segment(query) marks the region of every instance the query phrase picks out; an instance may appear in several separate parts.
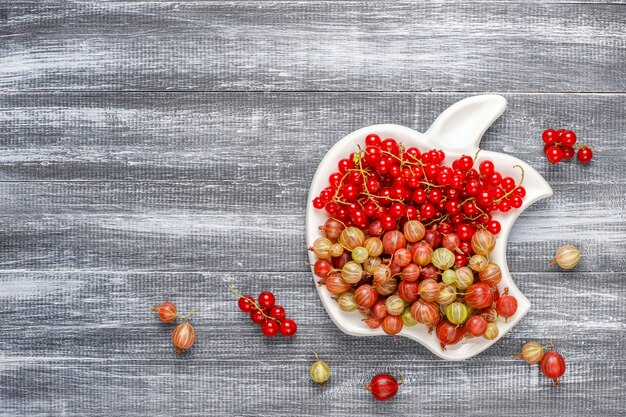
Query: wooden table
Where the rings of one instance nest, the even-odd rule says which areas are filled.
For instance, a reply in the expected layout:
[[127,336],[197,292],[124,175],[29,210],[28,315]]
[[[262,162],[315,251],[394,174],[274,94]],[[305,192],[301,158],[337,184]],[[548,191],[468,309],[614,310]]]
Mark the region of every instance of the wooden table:
[[[623,1],[525,2],[520,1],[410,2],[257,1],[55,2],[1,0],[0,5],[0,414],[8,416],[66,415],[71,416],[271,415],[604,416],[626,415],[626,306],[625,245],[626,7]],[[520,324],[489,350],[461,364],[442,361],[415,342],[402,338],[356,338],[340,333],[323,310],[305,262],[304,216],[309,181],[326,150],[346,133],[373,123],[397,123],[424,131],[437,114],[456,100],[484,91],[505,95],[510,107],[484,137],[482,148],[516,155],[541,171],[556,193],[524,213],[516,223],[507,248],[511,274],[534,306]],[[248,294],[270,289],[299,325],[297,337],[267,339],[238,309],[226,286],[229,282]],[[549,126],[574,129],[581,141],[598,148],[593,162],[586,167],[574,161],[551,166],[542,154],[541,131]],[[534,368],[512,358],[525,341],[553,336],[569,367],[557,389]],[[171,326],[158,324],[149,306],[169,299],[184,309],[201,308],[193,318],[198,342],[187,355],[174,356],[170,340]],[[375,373],[402,369],[407,383],[391,403],[376,403],[362,387]],[[573,244],[586,249],[580,267],[564,274],[547,263],[561,244]],[[313,348],[332,366],[332,380],[322,391],[307,378]]]

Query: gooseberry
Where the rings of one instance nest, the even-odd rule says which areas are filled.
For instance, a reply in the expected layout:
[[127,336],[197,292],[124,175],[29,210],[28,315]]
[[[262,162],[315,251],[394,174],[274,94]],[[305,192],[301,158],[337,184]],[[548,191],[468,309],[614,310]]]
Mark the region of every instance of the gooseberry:
[[382,328],[384,332],[388,334],[393,336],[399,333],[402,329],[404,324],[402,318],[397,315],[393,315],[389,314],[383,319],[382,324]]
[[513,356],[516,358],[521,358],[529,364],[536,364],[540,362],[544,355],[545,351],[543,346],[537,342],[532,341],[526,343],[522,348],[522,352]]
[[433,279],[426,279],[419,284],[419,294],[422,300],[428,302],[432,302],[436,301],[439,295],[440,290],[439,285],[437,281]]
[[464,323],[467,319],[469,315],[469,312],[465,304],[458,302],[454,302],[446,306],[446,316],[449,321],[454,324],[460,325]]
[[453,345],[457,343],[462,339],[464,332],[464,327],[452,323],[446,319],[443,319],[437,326],[436,330],[436,334],[440,342],[442,350],[445,350],[445,345]]
[[497,264],[489,263],[486,269],[478,273],[479,278],[481,282],[487,283],[488,285],[495,286],[501,281],[502,277],[501,269]]
[[363,284],[356,289],[354,293],[355,297],[355,300],[360,307],[368,308],[372,307],[378,298],[378,294],[376,290],[372,286],[368,284]]
[[397,394],[399,385],[403,384],[403,381],[398,382],[395,377],[389,374],[378,374],[372,378],[369,384],[364,388],[369,391],[376,400],[381,401],[387,401],[392,399]]
[[386,299],[385,303],[386,309],[389,314],[397,316],[402,314],[404,310],[405,305],[403,299],[397,295],[391,295]]
[[173,344],[177,347],[177,353],[181,353],[182,349],[187,349],[193,346],[195,339],[195,331],[192,325],[187,322],[179,324],[175,327],[172,333],[172,340]]
[[356,227],[352,226],[348,227],[341,232],[339,239],[339,243],[347,250],[352,251],[355,247],[363,245],[365,240],[365,236],[362,230]]
[[492,287],[485,283],[481,282],[470,285],[467,289],[465,297],[465,302],[470,306],[477,309],[482,309],[486,308],[490,306],[492,302]]
[[499,334],[499,329],[496,323],[488,323],[485,331],[483,336],[487,339],[490,340],[494,340]]
[[396,230],[392,230],[385,233],[382,240],[383,244],[384,251],[389,254],[395,253],[398,249],[406,247],[406,240],[404,236],[400,231]]
[[[164,302],[159,306],[153,305],[151,310],[157,312],[157,315],[160,320],[167,323],[172,322],[176,320],[177,314],[177,309],[174,303],[168,302]],[[245,312],[249,312],[252,308],[252,304],[249,299],[244,297],[239,298],[238,305],[241,311]]]
[[413,258],[413,262],[419,266],[424,266],[428,265],[431,261],[433,254],[433,250],[431,245],[424,241],[420,241],[412,246],[411,250]]
[[441,270],[445,270],[451,268],[454,264],[455,260],[455,256],[453,252],[447,248],[441,247],[434,250],[431,261],[435,267]]
[[403,228],[405,237],[407,241],[411,243],[415,243],[419,241],[424,237],[425,231],[425,227],[420,221],[416,220],[410,220],[406,222]]
[[477,315],[473,315],[468,318],[465,324],[465,327],[468,333],[475,337],[483,336],[486,330],[488,322],[482,317]]
[[358,305],[355,300],[354,293],[345,293],[338,296],[336,300],[339,306],[342,311],[350,312],[358,309]]
[[540,367],[543,374],[547,377],[553,380],[555,385],[559,385],[561,383],[558,379],[565,373],[566,369],[566,365],[563,357],[558,353],[554,351],[546,352],[541,360]]

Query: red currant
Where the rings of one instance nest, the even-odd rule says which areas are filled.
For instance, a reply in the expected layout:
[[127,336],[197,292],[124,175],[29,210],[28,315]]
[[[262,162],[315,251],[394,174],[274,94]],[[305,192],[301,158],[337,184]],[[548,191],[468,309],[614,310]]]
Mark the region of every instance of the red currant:
[[461,209],[460,201],[456,200],[449,200],[447,201],[446,202],[445,209],[449,214],[453,215],[455,214],[460,213]]
[[269,319],[262,324],[261,329],[265,336],[270,337],[275,337],[279,330],[279,326],[277,322],[273,320]]
[[438,189],[433,189],[428,195],[428,200],[432,203],[439,203],[443,198],[443,193]]
[[504,177],[501,182],[501,186],[504,190],[504,191],[508,192],[514,189],[516,184],[515,185],[515,180],[511,177]]
[[239,298],[238,302],[238,306],[241,311],[244,312],[248,313],[252,310],[253,306],[254,300],[250,295],[243,295],[245,296]]
[[496,220],[491,220],[488,225],[487,228],[487,230],[491,232],[493,235],[497,235],[499,234],[501,230],[501,226],[499,222]]
[[577,158],[581,163],[586,164],[590,162],[593,156],[593,154],[592,150],[588,147],[583,147],[578,150],[577,154]]
[[280,331],[282,335],[286,337],[290,337],[294,335],[297,331],[297,327],[296,322],[290,319],[286,319],[281,322],[280,327]]
[[282,321],[285,317],[285,311],[283,307],[275,305],[270,309],[269,313],[270,317],[272,317],[280,321]]
[[551,145],[555,143],[556,139],[556,134],[555,130],[550,128],[550,129],[545,130],[542,135],[542,139],[546,144]]
[[324,203],[322,201],[320,197],[317,197],[313,199],[313,204],[314,208],[318,209],[322,209],[324,207]]
[[473,196],[477,195],[479,193],[481,186],[480,188],[480,183],[478,179],[472,179],[468,181],[465,187],[465,191],[466,191],[468,195]]
[[500,185],[502,180],[502,176],[499,172],[495,172],[490,176],[488,177],[488,181],[490,185],[495,187],[496,186]]
[[473,161],[472,157],[465,155],[464,155],[459,158],[458,163],[458,169],[465,171],[469,170],[473,165]]
[[339,186],[343,177],[342,173],[336,172],[329,176],[329,182],[332,186],[336,187],[340,187]]
[[258,298],[258,306],[264,309],[268,309],[274,306],[275,302],[275,297],[273,293],[265,291],[260,294]]
[[526,194],[526,191],[524,187],[523,186],[519,186],[515,188],[513,192],[514,194],[524,198]]
[[436,210],[433,204],[429,203],[425,203],[422,207],[420,211],[421,216],[425,219],[429,219],[434,217],[436,213]]
[[383,140],[380,145],[381,150],[392,154],[398,156],[399,152],[399,148],[397,143],[394,139],[390,138],[386,138],[388,139]]
[[407,219],[408,220],[416,220],[418,219],[418,215],[419,213],[416,207],[412,206],[407,206],[406,209],[405,216]]
[[457,228],[456,230],[459,237],[462,241],[467,241],[471,240],[472,237],[474,232],[471,226],[467,224],[460,224]]
[[385,230],[394,230],[397,225],[396,220],[392,216],[387,213],[386,213],[382,215],[380,219],[381,225]]
[[549,162],[555,164],[559,162],[563,159],[563,152],[560,147],[552,146],[551,146],[546,153],[546,156]]
[[493,175],[494,171],[494,165],[491,161],[487,160],[482,162],[481,162],[479,166],[480,173],[485,176]]
[[265,320],[265,316],[264,318],[263,312],[255,308],[250,312],[250,316],[252,321],[257,324],[262,324]]
[[572,159],[574,157],[575,153],[575,151],[573,147],[571,146],[563,146],[562,149],[563,155],[563,159],[568,160]]
[[339,160],[338,167],[338,171],[342,174],[344,174],[350,169],[356,168],[354,163],[353,160],[352,160],[346,158]]
[[406,211],[406,207],[401,203],[397,202],[393,202],[395,203],[392,203],[388,210],[389,215],[397,219],[403,217]]
[[418,189],[415,189],[412,195],[413,201],[418,204],[422,204],[426,202],[427,198],[427,194],[425,190],[421,188],[416,188]]
[[511,208],[511,206],[508,200],[503,200],[498,203],[498,209],[502,212],[504,213],[509,211]]
[[365,141],[366,146],[380,146],[381,140],[379,136],[375,134],[370,134],[366,136]]
[[567,131],[564,131],[560,138],[560,141],[563,146],[573,146],[576,142],[576,135],[573,131],[569,130],[565,130]]

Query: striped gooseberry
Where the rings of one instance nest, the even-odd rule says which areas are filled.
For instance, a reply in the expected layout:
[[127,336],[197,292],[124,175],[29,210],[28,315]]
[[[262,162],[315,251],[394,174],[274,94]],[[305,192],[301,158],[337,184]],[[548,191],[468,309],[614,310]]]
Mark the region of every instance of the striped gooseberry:
[[492,307],[488,308],[486,308],[483,312],[482,316],[488,323],[497,321],[498,315],[496,309]]
[[323,226],[320,226],[320,229],[323,233],[325,237],[333,241],[335,241],[339,238],[341,233],[344,229],[343,224],[337,220],[333,218],[328,218],[325,222]]
[[452,323],[446,319],[443,319],[437,326],[436,330],[436,334],[440,342],[442,350],[445,350],[445,345],[453,345],[459,342],[462,338],[464,334],[464,327]]
[[501,281],[502,277],[501,269],[497,264],[489,263],[486,269],[478,273],[480,281],[488,284],[494,286],[498,284]]
[[408,266],[411,263],[412,259],[412,255],[410,250],[405,248],[400,248],[394,253],[393,258],[393,262],[399,266],[402,267]]
[[421,300],[417,300],[417,301],[413,303],[410,310],[413,317],[417,322],[427,325],[429,327],[434,327],[439,322],[440,318],[440,313],[437,304],[425,302]]
[[380,264],[373,268],[372,276],[373,274],[373,280],[376,285],[380,284],[384,284],[390,280],[392,275],[391,270],[388,266],[384,264]]
[[420,267],[415,264],[411,263],[402,269],[401,277],[404,281],[413,282],[417,281],[419,279],[420,271]]
[[469,260],[469,267],[473,270],[477,272],[481,272],[483,271],[488,267],[489,263],[488,259],[484,256],[480,255],[473,255]]
[[333,243],[331,247],[331,255],[333,258],[341,256],[344,252],[344,248],[338,243]]
[[349,291],[352,288],[350,284],[343,280],[341,274],[337,273],[333,273],[322,282],[325,284],[328,291],[333,294],[338,295],[342,294]]
[[374,317],[381,319],[382,319],[388,315],[388,313],[385,300],[378,300],[370,309],[370,314]]
[[382,328],[384,332],[392,336],[398,334],[402,330],[403,326],[403,321],[401,317],[397,315],[393,315],[389,314],[383,319],[382,324]]
[[480,282],[471,285],[467,289],[465,295],[465,302],[470,306],[476,309],[483,309],[489,307],[492,303],[492,287],[485,283]]
[[500,297],[496,303],[496,310],[499,315],[507,319],[513,316],[517,310],[518,304],[517,299],[513,296],[508,294],[508,288],[505,289],[505,294]]
[[195,331],[192,325],[187,322],[179,324],[175,327],[172,333],[172,340],[173,344],[177,347],[176,352],[179,353],[184,349],[192,347],[195,341]]
[[[177,309],[175,304],[170,302],[164,302],[159,306],[153,305],[151,310],[157,312],[157,315],[160,320],[167,323],[172,322],[176,320],[177,314]],[[249,312],[251,308],[251,303],[249,298],[241,297],[239,301],[239,308],[245,312]]]
[[381,319],[374,317],[370,317],[362,320],[366,325],[372,329],[376,329],[380,327],[382,323],[382,319]]
[[388,282],[383,283],[379,283],[375,284],[375,289],[379,294],[384,296],[389,295],[395,292],[398,284],[396,278],[392,278],[387,281]]
[[494,248],[496,243],[496,239],[494,235],[489,231],[481,228],[476,231],[472,236],[471,241],[471,246],[475,253],[481,255],[488,256],[492,252]]
[[332,264],[329,260],[325,259],[318,259],[314,264],[314,274],[319,277],[322,278],[327,278],[330,273],[332,269]]
[[447,249],[451,251],[455,251],[458,249],[461,242],[459,236],[455,233],[449,233],[451,234],[444,235],[442,242],[442,246]]
[[378,294],[372,286],[368,284],[363,284],[356,289],[354,293],[355,297],[355,300],[360,307],[369,308],[373,306],[376,302],[378,298]]
[[446,318],[452,323],[458,325],[464,324],[469,315],[469,312],[466,305],[462,303],[458,302],[453,302],[446,307]]
[[457,293],[456,288],[443,282],[438,284],[440,289],[437,300],[436,300],[438,304],[443,305],[448,305],[452,303],[457,299]]
[[382,259],[378,257],[374,257],[370,256],[363,263],[363,269],[370,274],[372,274],[374,270],[374,268],[382,263]]
[[404,236],[400,231],[396,230],[390,230],[384,234],[382,240],[385,253],[389,254],[393,254],[399,249],[406,247],[406,240]]
[[370,256],[375,257],[380,256],[383,252],[383,244],[380,238],[376,237],[370,237],[365,240],[364,245],[368,252]]
[[333,243],[328,239],[324,237],[319,237],[314,241],[313,245],[309,249],[313,251],[318,259],[331,259],[331,251]]
[[462,267],[456,270],[456,280],[453,282],[457,289],[464,290],[471,286],[474,280],[474,275],[471,269],[467,267]]
[[522,348],[522,352],[518,354],[514,355],[514,358],[521,358],[529,364],[536,364],[540,362],[543,357],[545,353],[544,347],[538,342],[531,341],[526,343]]
[[373,377],[370,382],[365,388],[365,389],[369,391],[376,400],[381,401],[387,401],[392,399],[397,393],[399,385],[404,384],[402,379],[399,383],[396,378],[389,374],[378,374]]
[[419,284],[419,294],[422,299],[427,302],[433,302],[437,300],[439,293],[440,289],[437,281],[433,279],[426,279]]
[[477,315],[471,315],[465,323],[465,327],[468,333],[474,337],[478,337],[483,336],[486,330],[488,322],[482,317]]
[[397,295],[391,295],[386,299],[385,303],[387,311],[390,315],[394,315],[397,316],[401,315],[404,310],[405,304],[402,298]]
[[451,269],[446,269],[442,274],[442,282],[448,285],[454,285],[456,281],[457,276],[455,271]]
[[558,379],[565,373],[566,369],[566,365],[563,357],[558,353],[553,350],[552,351],[546,352],[541,360],[540,367],[543,374],[547,377],[553,380],[555,385],[559,385],[561,383]]
[[363,274],[363,270],[361,266],[357,263],[353,261],[348,261],[344,266],[341,271],[341,275],[344,280],[345,281],[350,284],[354,284],[358,283],[361,279]]
[[433,251],[432,247],[428,243],[424,241],[420,241],[412,246],[411,250],[413,259],[413,262],[419,266],[424,266],[428,265],[431,261],[433,255]]
[[364,245],[365,240],[365,236],[362,230],[356,227],[352,226],[348,227],[341,232],[339,239],[339,243],[347,250],[352,251],[355,247]]
[[415,243],[419,241],[424,237],[425,231],[425,227],[420,221],[416,220],[411,220],[406,222],[403,228],[404,234],[407,241],[411,243]]
[[404,280],[401,280],[397,287],[398,296],[408,303],[413,303],[418,299],[419,293],[419,286],[417,282],[413,282]]
[[353,261],[359,264],[362,264],[369,256],[369,254],[366,248],[362,246],[357,246],[352,250],[351,255]]
[[485,331],[483,335],[486,339],[490,340],[494,340],[499,334],[499,329],[496,323],[488,323]]
[[434,250],[431,261],[435,267],[441,270],[446,270],[452,267],[455,261],[455,257],[454,253],[450,250],[443,247],[441,247]]
[[342,311],[350,312],[358,309],[358,305],[355,299],[354,294],[350,293],[346,293],[339,295],[336,300],[339,306]]
[[401,317],[405,326],[410,327],[414,327],[417,323],[417,322],[412,315],[409,308],[408,310],[408,308],[403,311]]

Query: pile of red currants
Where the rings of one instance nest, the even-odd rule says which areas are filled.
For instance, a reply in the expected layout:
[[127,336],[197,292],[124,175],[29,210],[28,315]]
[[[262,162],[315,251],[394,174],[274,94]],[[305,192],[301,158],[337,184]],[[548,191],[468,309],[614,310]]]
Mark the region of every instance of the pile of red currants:
[[316,209],[325,209],[329,217],[320,229],[323,234],[309,249],[315,253],[314,273],[334,296],[342,312],[359,311],[365,316],[364,321],[371,328],[381,327],[388,334],[395,335],[405,327],[421,323],[435,330],[442,347],[458,343],[465,337],[484,337],[493,341],[498,335],[497,319],[513,317],[517,309],[517,301],[504,287],[502,296],[497,287],[503,277],[499,266],[489,261],[501,225],[490,216],[493,211],[507,212],[522,205],[525,189],[511,177],[502,177],[491,161],[485,160],[475,170],[473,157],[465,155],[455,160],[450,167],[443,164],[446,155],[440,150],[421,151],[414,147],[406,149],[392,138],[382,140],[372,133],[365,138],[366,147],[339,161],[338,171],[330,175],[329,184],[312,203]]
[[544,152],[549,162],[555,164],[563,160],[569,160],[573,158],[575,153],[574,146],[576,145],[580,148],[577,153],[577,158],[581,163],[586,164],[590,162],[593,156],[593,153],[591,148],[587,146],[576,144],[577,136],[573,131],[561,129],[555,130],[550,128],[544,131],[542,135],[542,138],[545,143],[544,148]]
[[280,332],[283,336],[288,337],[293,336],[297,330],[297,326],[294,320],[286,318],[286,314],[284,308],[279,305],[275,305],[275,297],[273,293],[267,291],[260,293],[256,302],[252,296],[248,295],[241,295],[230,286],[231,291],[235,293],[239,297],[238,302],[238,306],[241,311],[245,313],[249,313],[252,321],[257,324],[261,325],[261,330],[266,337],[274,337]]

